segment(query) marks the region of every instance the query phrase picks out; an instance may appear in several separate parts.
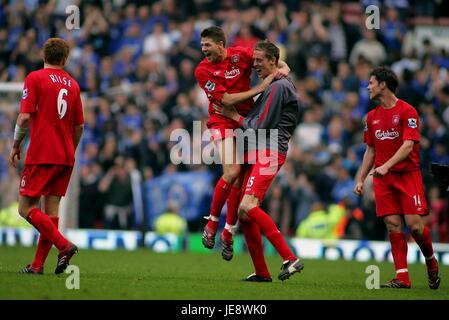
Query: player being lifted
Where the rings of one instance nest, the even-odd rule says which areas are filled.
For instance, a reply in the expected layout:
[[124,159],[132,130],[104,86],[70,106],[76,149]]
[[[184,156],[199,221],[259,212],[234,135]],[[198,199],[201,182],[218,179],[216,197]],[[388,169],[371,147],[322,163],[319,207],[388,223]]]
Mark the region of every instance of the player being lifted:
[[246,116],[253,106],[254,102],[252,98],[265,90],[272,79],[271,77],[279,78],[287,76],[290,70],[283,60],[279,62],[277,72],[255,87],[250,89],[250,79],[253,63],[253,48],[235,47],[226,48],[226,38],[222,28],[213,26],[203,30],[201,34],[201,48],[205,57],[195,69],[195,76],[200,86],[205,92],[209,100],[209,113],[210,117],[207,124],[212,132],[212,139],[217,144],[223,168],[223,174],[216,185],[211,206],[209,220],[204,229],[202,239],[203,245],[211,250],[215,244],[215,236],[218,228],[219,216],[227,199],[227,207],[226,224],[221,236],[222,249],[222,255],[225,260],[231,260],[233,256],[233,241],[232,236],[235,231],[235,226],[238,218],[237,213],[238,206],[241,196],[241,167],[236,160],[236,151],[234,138],[231,129],[239,128],[238,122],[216,113],[212,104],[225,105],[233,105],[241,115]]
[[[65,195],[69,182],[74,163],[75,150],[82,136],[84,119],[78,83],[67,73],[63,70],[69,54],[69,46],[63,39],[55,38],[49,38],[44,45],[44,68],[30,73],[25,80],[20,110],[15,129],[13,146],[9,156],[9,163],[15,167],[16,158],[20,160],[20,144],[30,130],[30,144],[26,155],[25,166],[20,179],[19,196],[19,214],[37,229],[40,234],[35,258],[32,263],[20,271],[23,273],[42,274],[44,263],[53,244],[59,251],[55,274],[64,272],[71,258],[77,251],[77,247],[65,238],[58,230],[58,210],[61,197]],[[43,195],[42,209],[37,207]]]
[[430,233],[427,227],[423,223],[422,216],[427,215],[428,211],[420,169],[419,139],[420,122],[417,111],[409,104],[395,96],[398,80],[394,72],[385,67],[378,67],[371,72],[368,88],[370,98],[379,102],[378,106],[367,114],[364,137],[367,147],[354,190],[356,194],[361,195],[363,190],[363,183],[369,173],[373,175],[373,183],[376,206],[376,215],[384,220],[389,234],[396,273],[396,278],[381,286],[385,288],[411,288],[411,283],[409,277],[407,265],[407,244],[403,229],[404,220],[412,235],[425,257],[428,276],[428,284],[431,289],[438,289],[440,282],[437,260],[434,255]]

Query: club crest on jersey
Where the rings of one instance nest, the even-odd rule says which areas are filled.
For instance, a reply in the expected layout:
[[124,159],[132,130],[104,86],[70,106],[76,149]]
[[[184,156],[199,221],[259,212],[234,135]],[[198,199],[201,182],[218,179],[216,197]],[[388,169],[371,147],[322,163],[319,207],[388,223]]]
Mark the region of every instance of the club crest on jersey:
[[417,128],[418,124],[417,126],[417,119],[413,118],[408,118],[408,127],[413,128],[413,129]]
[[210,92],[214,91],[215,87],[215,83],[211,82],[213,81],[208,80],[205,85],[205,88]]
[[398,116],[400,115],[394,115],[392,120],[392,124],[395,126],[399,124],[400,117]]
[[231,62],[235,64],[239,62],[240,60],[240,56],[237,54],[235,54],[231,56]]
[[28,95],[28,89],[26,88],[23,89],[22,99],[26,99]]

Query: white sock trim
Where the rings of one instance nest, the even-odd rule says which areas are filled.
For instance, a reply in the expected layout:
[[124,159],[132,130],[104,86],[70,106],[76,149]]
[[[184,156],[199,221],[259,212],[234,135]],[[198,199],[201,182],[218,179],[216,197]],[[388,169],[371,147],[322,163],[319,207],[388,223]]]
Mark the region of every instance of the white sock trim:
[[434,253],[431,257],[425,257],[425,260],[431,260],[435,258],[435,257]]
[[400,269],[396,270],[397,275],[399,273],[408,273],[408,269],[406,268],[404,269]]
[[237,227],[237,225],[231,225],[227,223],[226,223],[224,228],[229,231],[232,235],[235,235]]
[[215,222],[219,222],[219,217],[216,217],[212,215],[208,215],[210,216],[204,216],[203,218],[207,220],[210,220]]

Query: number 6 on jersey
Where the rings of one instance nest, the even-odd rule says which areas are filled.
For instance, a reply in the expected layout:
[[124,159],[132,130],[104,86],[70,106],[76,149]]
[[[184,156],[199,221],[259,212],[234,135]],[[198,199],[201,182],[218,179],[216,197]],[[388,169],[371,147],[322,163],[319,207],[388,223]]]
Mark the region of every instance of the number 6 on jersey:
[[64,100],[64,96],[67,96],[68,92],[67,89],[64,88],[59,91],[57,102],[57,105],[59,117],[61,119],[65,116],[67,109],[67,102],[68,101]]

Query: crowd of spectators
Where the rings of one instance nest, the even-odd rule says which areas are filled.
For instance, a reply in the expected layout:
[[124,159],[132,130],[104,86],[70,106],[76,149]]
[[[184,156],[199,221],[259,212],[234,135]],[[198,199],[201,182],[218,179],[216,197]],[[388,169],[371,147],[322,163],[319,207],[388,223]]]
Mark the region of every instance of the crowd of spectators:
[[[144,181],[173,171],[212,170],[220,177],[220,166],[192,165],[173,165],[168,157],[173,143],[169,138],[173,129],[184,128],[191,131],[193,120],[201,121],[203,128],[208,116],[206,96],[196,83],[193,70],[202,58],[199,34],[203,28],[213,25],[222,26],[228,36],[227,45],[253,46],[257,40],[267,38],[279,46],[282,58],[290,65],[301,103],[301,121],[294,134],[286,163],[273,184],[263,204],[276,220],[282,232],[292,237],[311,212],[327,210],[334,203],[344,209],[337,234],[338,238],[385,239],[383,223],[375,219],[373,196],[369,181],[362,199],[353,196],[354,179],[365,149],[363,142],[363,117],[374,105],[369,100],[366,88],[371,68],[380,65],[390,65],[401,79],[397,95],[417,108],[422,120],[421,157],[428,198],[433,212],[427,220],[436,241],[449,242],[448,194],[441,190],[429,173],[429,162],[449,163],[449,48],[444,49],[434,44],[430,37],[417,42],[415,21],[420,17],[438,21],[445,21],[437,15],[446,11],[443,3],[415,0],[342,2],[333,1],[260,1],[256,0],[196,1],[62,1],[18,0],[0,2],[0,82],[22,82],[27,73],[42,66],[40,49],[48,37],[66,38],[72,49],[66,69],[79,83],[84,96],[85,129],[80,148],[80,227],[136,229],[130,216],[133,212],[131,172],[138,170]],[[7,207],[14,199],[14,193],[8,192],[18,173],[7,168],[7,155],[20,99],[13,102],[0,104],[0,191],[0,208]],[[380,9],[380,29],[366,29],[365,6],[375,3]],[[77,3],[80,9],[80,29],[66,29],[66,6]],[[0,91],[3,100],[11,96]]]

